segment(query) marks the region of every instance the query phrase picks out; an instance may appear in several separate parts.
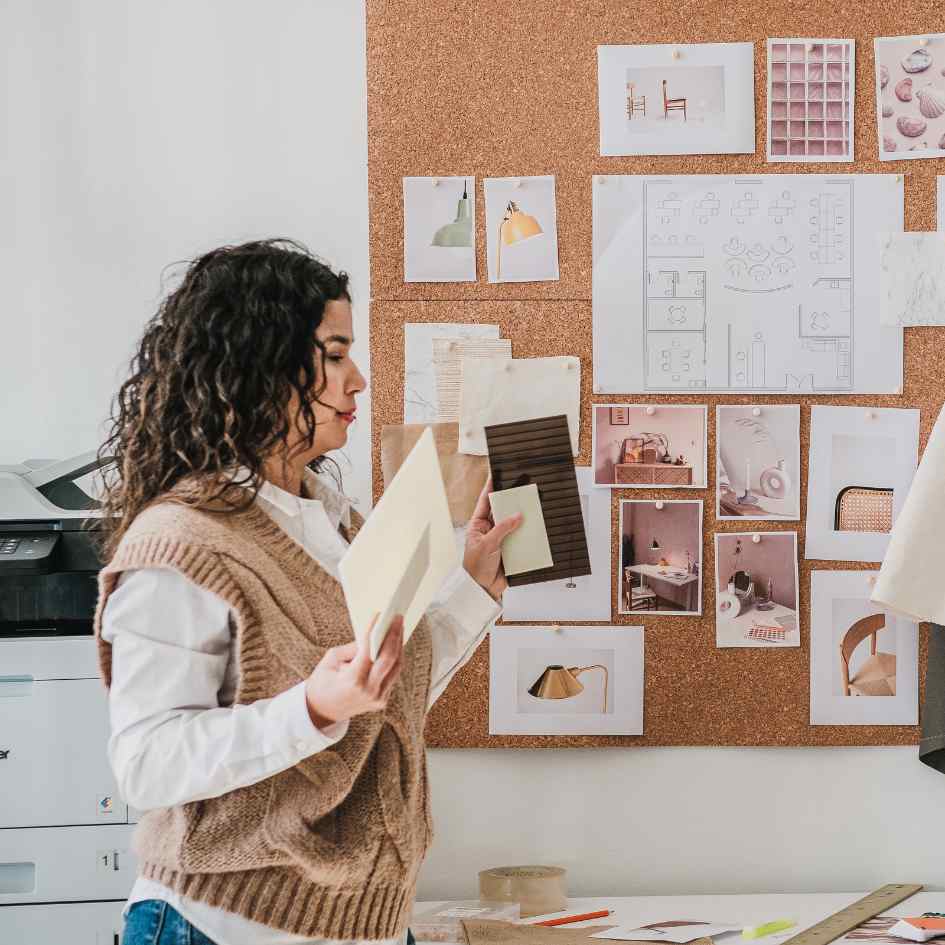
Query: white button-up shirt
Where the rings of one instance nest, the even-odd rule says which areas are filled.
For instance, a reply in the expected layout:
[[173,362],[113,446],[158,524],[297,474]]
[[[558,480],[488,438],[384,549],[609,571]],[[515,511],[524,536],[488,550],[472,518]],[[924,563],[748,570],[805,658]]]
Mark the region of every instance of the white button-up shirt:
[[[148,568],[124,571],[103,612],[102,637],[112,644],[112,684],[109,695],[111,727],[108,754],[122,795],[128,804],[142,811],[214,797],[265,780],[344,738],[348,725],[344,720],[319,731],[310,720],[303,682],[274,697],[245,705],[233,705],[238,678],[237,656],[230,608],[223,600],[170,568]],[[433,653],[430,706],[443,691],[454,674],[467,662],[500,613],[500,606],[460,567],[449,578],[426,615],[432,631]],[[347,545],[337,526],[349,523],[349,500],[307,469],[300,498],[265,481],[255,501],[334,578]],[[125,910],[138,900],[162,898],[218,945],[323,945],[323,941],[299,937],[183,896],[157,882],[138,877]]]

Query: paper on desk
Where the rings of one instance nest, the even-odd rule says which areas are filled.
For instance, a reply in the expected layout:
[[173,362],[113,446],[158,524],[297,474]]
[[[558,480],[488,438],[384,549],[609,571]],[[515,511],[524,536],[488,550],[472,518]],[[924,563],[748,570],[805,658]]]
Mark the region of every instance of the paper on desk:
[[[588,945],[594,932],[606,930],[607,926],[594,926],[582,928],[554,928],[531,925],[516,924],[499,920],[472,919],[461,921],[465,933],[467,945]],[[712,945],[707,939],[705,945]]]
[[579,454],[580,408],[580,358],[571,356],[505,360],[504,361],[463,359],[460,404],[460,452],[483,456],[487,451],[485,427],[502,423],[530,420],[562,414],[567,416],[573,456]]
[[644,928],[631,928],[619,926],[596,933],[593,937],[598,938],[623,941],[652,942],[666,941],[678,945],[742,930],[740,926],[725,924],[715,924],[696,922],[684,922],[675,920],[662,924],[652,924]]
[[[432,430],[426,429],[339,563],[339,572],[356,640],[365,640],[373,615],[386,613],[405,582],[416,584],[409,605],[403,608],[405,645],[444,580],[458,564],[458,555]],[[425,530],[428,534],[429,566],[424,569],[422,580],[417,581],[417,570],[423,557],[422,544]]]

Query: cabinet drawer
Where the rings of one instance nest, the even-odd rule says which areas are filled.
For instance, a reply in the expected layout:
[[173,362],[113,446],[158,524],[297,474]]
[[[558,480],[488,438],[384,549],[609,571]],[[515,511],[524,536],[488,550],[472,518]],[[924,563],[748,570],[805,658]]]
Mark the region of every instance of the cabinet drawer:
[[640,464],[618,464],[616,467],[616,482],[622,484],[651,484],[653,481],[653,467]]
[[660,485],[690,485],[692,480],[692,469],[689,467],[676,467],[669,465],[654,468],[654,483]]
[[19,906],[0,909],[0,941],[12,945],[121,945],[123,901],[117,902],[93,902],[69,904]]

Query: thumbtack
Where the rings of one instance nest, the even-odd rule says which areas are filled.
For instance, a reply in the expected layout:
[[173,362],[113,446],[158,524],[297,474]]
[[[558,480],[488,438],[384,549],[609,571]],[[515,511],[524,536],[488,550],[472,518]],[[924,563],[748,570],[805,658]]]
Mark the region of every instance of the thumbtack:
[[561,631],[561,626],[558,624],[554,624],[549,626],[549,628],[552,632],[557,633]]
[[672,52],[672,59],[677,60],[681,58],[681,54],[679,50],[675,48]]
[[574,370],[575,366],[576,366],[574,361],[568,361],[567,364],[567,370]]
[[521,178],[515,178],[513,184],[514,189],[521,189],[523,185],[523,182]]
[[872,410],[867,410],[866,413],[866,419],[871,420],[875,419],[876,415],[874,411]]
[[752,537],[752,543],[757,544],[761,542],[761,535],[758,533],[754,533]]
[[432,177],[432,184],[435,188],[440,186],[440,180],[438,177],[434,177],[433,179]]
[[807,43],[805,47],[805,48],[808,53],[812,52],[813,48],[813,43]]
[[875,585],[876,581],[876,576],[872,574],[870,575],[869,575],[867,579],[867,583],[871,586]]
[[752,408],[752,415],[755,417],[760,417],[761,413],[761,408],[756,406]]
[[664,507],[664,502],[661,500],[657,500],[655,503],[655,508],[658,510],[662,510]]
[[918,40],[918,42],[919,46],[924,47],[929,45],[929,40],[926,36]]
[[606,176],[602,175],[598,175],[596,179],[598,185],[603,186],[606,184],[607,180]]
[[507,372],[511,372],[512,368],[511,359],[504,364],[504,371]]
[[903,181],[903,175],[900,174],[896,176],[896,182],[898,183],[902,183]]
[[656,411],[654,406],[648,406],[644,409],[647,416],[653,416]]

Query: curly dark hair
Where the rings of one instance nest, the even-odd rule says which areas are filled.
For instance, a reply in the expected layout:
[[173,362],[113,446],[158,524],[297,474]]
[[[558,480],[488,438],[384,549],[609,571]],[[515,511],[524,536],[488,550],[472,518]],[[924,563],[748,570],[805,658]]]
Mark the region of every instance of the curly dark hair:
[[[130,375],[121,386],[112,405],[109,434],[98,453],[100,461],[113,460],[105,468],[102,485],[102,551],[107,561],[135,516],[150,503],[187,479],[186,504],[209,507],[223,500],[225,509],[238,510],[251,504],[262,482],[262,464],[289,435],[288,404],[295,393],[299,406],[295,422],[306,434],[298,449],[312,448],[316,423],[312,405],[325,388],[325,348],[315,335],[329,301],[350,298],[347,273],[334,271],[294,240],[273,239],[217,248],[188,263],[180,285],[166,296],[149,322],[130,365]],[[319,371],[315,366],[315,350],[319,351]],[[239,467],[249,472],[238,478]]]

